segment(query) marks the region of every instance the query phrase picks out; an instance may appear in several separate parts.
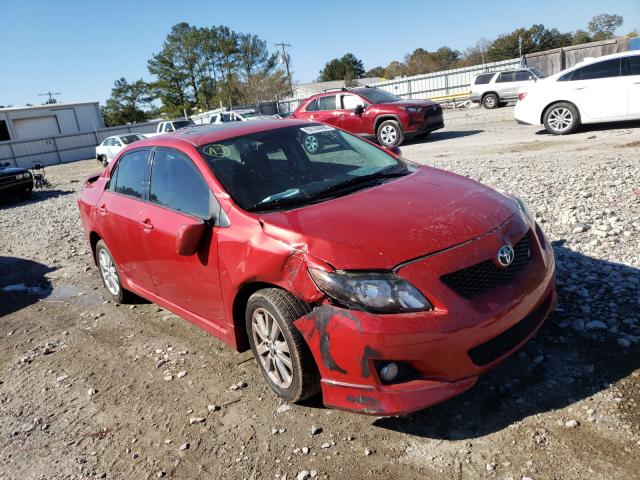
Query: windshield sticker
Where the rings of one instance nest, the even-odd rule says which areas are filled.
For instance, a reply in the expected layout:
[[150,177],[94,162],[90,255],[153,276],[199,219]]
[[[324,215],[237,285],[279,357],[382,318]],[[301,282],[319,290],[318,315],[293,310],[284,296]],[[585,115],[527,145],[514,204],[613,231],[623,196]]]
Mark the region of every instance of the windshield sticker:
[[325,125],[318,125],[316,126],[304,127],[300,128],[300,130],[307,134],[313,134],[325,132],[335,131],[335,129],[329,126]]
[[220,144],[211,144],[205,146],[202,150],[205,155],[212,157],[230,157],[230,149],[226,145]]

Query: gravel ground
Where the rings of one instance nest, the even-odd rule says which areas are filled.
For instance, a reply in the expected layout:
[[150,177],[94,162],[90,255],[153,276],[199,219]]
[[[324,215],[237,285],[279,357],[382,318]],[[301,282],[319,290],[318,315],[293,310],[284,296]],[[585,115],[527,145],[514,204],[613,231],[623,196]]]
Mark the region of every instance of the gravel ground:
[[108,478],[242,478],[261,479],[342,478],[517,479],[640,479],[640,156],[640,127],[637,123],[592,127],[568,137],[551,137],[536,127],[516,126],[510,107],[492,111],[473,109],[446,112],[446,129],[402,147],[406,158],[467,175],[525,198],[553,243],[558,265],[559,307],[540,332],[518,355],[481,379],[471,391],[443,404],[405,417],[377,418],[325,409],[318,398],[303,405],[283,405],[269,392],[249,352],[238,354],[194,326],[152,304],[116,305],[106,300],[83,237],[75,202],[85,176],[99,169],[94,160],[47,168],[52,186],[29,201],[0,204],[0,479]]

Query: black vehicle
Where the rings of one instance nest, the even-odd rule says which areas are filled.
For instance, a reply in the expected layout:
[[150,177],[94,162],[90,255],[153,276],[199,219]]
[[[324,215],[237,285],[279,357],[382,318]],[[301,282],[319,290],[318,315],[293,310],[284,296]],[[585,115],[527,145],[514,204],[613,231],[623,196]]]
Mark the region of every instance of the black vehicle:
[[25,168],[15,167],[11,167],[9,163],[0,163],[0,197],[18,196],[27,197],[31,195],[34,187],[33,176],[29,170]]

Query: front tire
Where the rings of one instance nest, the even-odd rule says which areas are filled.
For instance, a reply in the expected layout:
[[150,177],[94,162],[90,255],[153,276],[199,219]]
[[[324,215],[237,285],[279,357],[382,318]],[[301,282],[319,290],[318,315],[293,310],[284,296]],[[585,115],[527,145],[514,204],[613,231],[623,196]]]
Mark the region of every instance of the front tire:
[[393,120],[386,120],[379,125],[377,131],[377,139],[380,144],[384,146],[400,146],[404,140],[404,135],[402,129],[397,121]]
[[500,104],[498,97],[496,94],[491,93],[484,96],[482,102],[484,108],[489,109],[494,109],[501,105]]
[[576,130],[580,123],[579,114],[575,106],[566,102],[560,102],[553,105],[546,110],[544,114],[543,121],[546,130],[553,135],[559,135],[570,134]]
[[96,263],[98,266],[103,284],[113,301],[117,303],[127,303],[133,298],[133,294],[122,287],[120,277],[117,266],[111,254],[103,240],[99,240],[96,245]]
[[249,298],[246,309],[246,327],[252,351],[263,375],[271,389],[279,396],[288,402],[300,402],[318,393],[320,389],[320,376],[316,365],[302,335],[293,324],[295,320],[310,312],[309,306],[285,290],[274,288],[268,288],[257,291]]
[[317,154],[322,152],[324,148],[324,145],[322,141],[319,136],[313,135],[306,135],[303,140],[303,145],[306,152],[313,155]]

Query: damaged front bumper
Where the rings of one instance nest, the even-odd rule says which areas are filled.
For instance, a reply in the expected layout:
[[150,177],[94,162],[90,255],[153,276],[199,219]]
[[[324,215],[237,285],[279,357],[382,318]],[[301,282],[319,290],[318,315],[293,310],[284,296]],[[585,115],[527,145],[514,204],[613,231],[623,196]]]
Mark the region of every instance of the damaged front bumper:
[[[295,325],[304,336],[320,371],[324,405],[341,409],[382,416],[405,414],[428,407],[460,394],[474,385],[479,375],[492,368],[516,351],[535,334],[556,304],[555,279],[555,264],[551,247],[538,230],[519,224],[510,223],[501,229],[471,243],[403,267],[397,273],[417,285],[420,277],[434,287],[428,293],[436,308],[426,312],[381,315],[343,308],[326,303],[315,308],[312,312],[296,321]],[[525,234],[531,237],[531,260],[512,282],[488,292],[473,300],[462,299],[440,282],[436,272],[442,272],[456,257],[464,261],[489,250],[493,252],[508,239],[520,238]],[[397,363],[409,375],[399,376],[397,381],[383,382],[379,370],[389,362]]]

